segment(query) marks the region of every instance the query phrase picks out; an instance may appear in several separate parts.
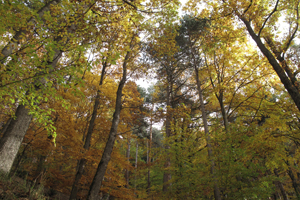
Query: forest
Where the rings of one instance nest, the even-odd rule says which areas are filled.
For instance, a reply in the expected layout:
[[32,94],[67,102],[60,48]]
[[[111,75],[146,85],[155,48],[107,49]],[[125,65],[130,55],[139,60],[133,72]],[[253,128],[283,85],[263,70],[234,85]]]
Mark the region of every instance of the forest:
[[[189,0],[185,1],[173,0],[0,0],[0,199],[42,199],[133,200],[137,199],[168,200],[197,199],[201,200],[300,199],[300,69],[299,0]],[[5,180],[15,181],[24,179],[30,186],[25,196],[15,193]],[[43,197],[38,195],[36,188],[42,188]],[[64,197],[54,198],[54,193]]]

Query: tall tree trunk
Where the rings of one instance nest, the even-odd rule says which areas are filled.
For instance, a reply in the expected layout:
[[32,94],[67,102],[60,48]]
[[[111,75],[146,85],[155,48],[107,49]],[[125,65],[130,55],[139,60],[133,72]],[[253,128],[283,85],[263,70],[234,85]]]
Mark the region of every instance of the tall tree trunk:
[[98,198],[98,194],[100,190],[101,185],[107,168],[107,166],[111,158],[111,155],[115,141],[117,132],[117,130],[120,118],[120,114],[122,105],[121,98],[122,100],[122,91],[126,81],[127,72],[126,67],[129,57],[130,52],[127,52],[127,53],[124,60],[123,67],[123,76],[120,82],[118,87],[116,100],[115,111],[113,115],[112,125],[110,131],[108,139],[99,164],[91,185],[89,190],[87,199],[90,200],[95,200]]
[[29,115],[29,110],[24,106],[26,105],[19,105],[17,109],[15,114],[15,118],[12,119],[7,128],[3,136],[0,141],[0,171],[5,172],[3,173],[8,174],[10,171],[21,144],[28,128],[31,121],[32,117],[33,116]]
[[272,199],[275,200],[280,199],[280,196],[276,190],[272,196]]
[[34,173],[34,182],[37,183],[41,183],[41,182],[43,179],[43,174],[44,174],[46,170],[45,165],[45,159],[48,157],[43,155],[38,155],[38,162],[36,171]]
[[[126,154],[127,162],[128,166],[130,163],[130,159],[129,161],[130,155],[130,149],[131,145],[130,138],[126,139],[128,140],[127,143],[127,150]],[[129,168],[127,167],[125,174],[126,184],[126,188],[129,188]]]
[[256,43],[258,47],[264,55],[266,57],[283,84],[285,88],[288,92],[293,100],[299,111],[300,111],[300,98],[299,85],[298,81],[295,81],[295,79],[291,73],[290,74],[290,69],[285,65],[281,66],[280,63],[284,63],[286,64],[282,57],[280,56],[280,52],[273,52],[279,55],[276,56],[279,58],[279,62],[277,61],[275,56],[273,54],[265,45],[262,41],[259,35],[256,34],[251,26],[251,24],[249,20],[242,16],[238,16],[243,22],[246,26],[247,30],[252,38]]
[[[163,177],[163,190],[164,192],[168,191],[168,190],[171,185],[170,181],[171,179],[171,174],[168,169],[171,165],[170,157],[168,152],[167,153],[166,160],[164,164],[164,169],[165,169]],[[171,93],[172,91],[170,86],[171,82],[169,82],[167,88],[167,110],[166,125],[166,137],[170,137],[171,133],[170,124],[171,126],[171,115],[170,111],[171,101]],[[169,148],[170,150],[170,146],[168,145],[164,146],[167,152]]]
[[298,200],[299,198],[300,200],[300,188],[295,176],[294,175],[294,174],[288,161],[286,161],[286,163],[288,166],[288,174],[291,180],[292,180],[292,184]]
[[[281,193],[284,200],[289,200],[289,199],[284,188],[282,183],[280,181],[276,181],[276,183],[279,188]],[[278,177],[279,177],[278,170],[276,169],[274,169],[274,174]]]
[[136,192],[136,188],[137,188],[136,184],[137,176],[137,168],[138,164],[137,166],[138,160],[138,139],[137,139],[136,143],[136,147],[135,162],[135,178],[134,176],[135,180],[135,184],[134,189],[135,187],[135,194]]
[[[279,189],[284,200],[289,200],[289,199],[287,195],[281,182],[280,181],[276,181],[276,183]],[[278,177],[279,177],[278,170],[276,169],[274,169],[274,174]]]
[[[15,113],[15,117],[9,123],[0,141],[0,171],[3,171],[5,173],[9,173],[11,169],[12,165],[17,154],[24,137],[29,127],[32,117],[29,113],[29,109],[24,105],[20,103]],[[52,62],[48,62],[48,66],[51,66],[51,70],[48,71],[54,70],[58,62],[62,55],[62,51],[56,50]],[[34,87],[36,91],[40,90],[40,85],[45,83],[45,78],[38,79],[34,83]]]
[[[213,156],[213,152],[211,143],[211,139],[208,127],[208,122],[206,114],[201,86],[200,80],[199,77],[199,72],[197,67],[201,62],[201,60],[196,59],[196,55],[200,54],[199,53],[195,51],[195,49],[192,44],[191,38],[189,37],[188,39],[190,48],[192,53],[193,65],[195,73],[195,76],[200,104],[202,115],[202,117],[206,139],[208,150],[208,157],[211,164],[211,168],[210,169],[214,184],[214,196],[215,200],[221,200],[221,196],[220,189],[218,185],[218,180],[216,176],[215,169],[215,162]],[[219,101],[219,102],[221,106],[221,101]],[[227,115],[222,116],[224,117]],[[227,127],[227,122],[226,125]],[[222,114],[223,115],[223,111]]]
[[221,110],[223,120],[224,124],[225,130],[228,131],[228,118],[227,113],[224,106],[223,97],[223,91],[220,91],[218,96],[216,95],[218,99]]
[[[89,120],[89,125],[85,140],[84,148],[86,151],[89,150],[91,140],[93,131],[94,130],[95,122],[97,115],[98,110],[100,103],[100,90],[98,90],[96,96],[92,114],[90,121]],[[86,159],[85,158],[81,158],[78,163],[77,168],[77,170],[70,195],[69,200],[76,200],[78,189],[78,185],[83,174],[86,161]],[[105,74],[105,71],[107,66],[107,62],[105,61],[102,68],[101,76],[99,84],[100,87],[103,83],[104,78]]]
[[151,114],[150,112],[151,117],[150,122],[150,128],[149,132],[150,132],[149,142],[149,146],[147,154],[148,156],[147,162],[148,166],[148,170],[147,185],[147,191],[149,196],[150,192],[151,183],[150,176],[150,169],[151,159],[151,155],[152,139],[152,113],[153,107],[152,105]]
[[215,173],[215,164],[213,156],[213,152],[212,148],[210,135],[208,127],[208,123],[204,103],[201,86],[199,78],[198,69],[195,64],[194,66],[196,77],[197,87],[200,103],[202,113],[202,117],[204,125],[205,135],[206,135],[206,139],[208,150],[208,157],[211,163],[211,174],[213,179],[214,185],[214,194],[215,200],[221,200],[221,196],[220,191],[218,184],[218,180]]

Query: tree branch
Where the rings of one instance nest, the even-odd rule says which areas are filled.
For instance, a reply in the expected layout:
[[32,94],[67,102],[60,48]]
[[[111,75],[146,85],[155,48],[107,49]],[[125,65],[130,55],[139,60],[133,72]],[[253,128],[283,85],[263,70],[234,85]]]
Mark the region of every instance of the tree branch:
[[278,7],[279,0],[277,0],[276,4],[273,10],[266,19],[263,24],[259,31],[258,35],[256,36],[260,37],[260,35],[267,22],[272,15],[277,11],[277,7]]
[[251,0],[250,4],[249,5],[245,10],[243,13],[243,15],[247,12],[252,5],[253,1]]
[[283,54],[282,56],[284,59],[285,53],[289,47],[292,41],[295,37],[296,36],[296,32],[298,31],[299,24],[298,20],[299,22],[299,1],[297,7],[296,11],[297,15],[296,23],[296,27],[292,35],[288,41],[283,49]]

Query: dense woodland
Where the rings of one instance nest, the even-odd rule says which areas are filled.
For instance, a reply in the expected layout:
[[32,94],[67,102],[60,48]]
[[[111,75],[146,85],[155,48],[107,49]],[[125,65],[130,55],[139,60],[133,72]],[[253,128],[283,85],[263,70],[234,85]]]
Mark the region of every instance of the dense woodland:
[[[300,83],[299,4],[299,0],[190,0],[183,5],[177,0],[1,0],[0,4],[0,124],[1,128],[0,153],[0,171],[7,176],[17,176],[68,195],[70,200],[81,199],[95,200],[100,199],[232,199],[300,199]],[[147,88],[137,85],[137,79],[156,82]]]

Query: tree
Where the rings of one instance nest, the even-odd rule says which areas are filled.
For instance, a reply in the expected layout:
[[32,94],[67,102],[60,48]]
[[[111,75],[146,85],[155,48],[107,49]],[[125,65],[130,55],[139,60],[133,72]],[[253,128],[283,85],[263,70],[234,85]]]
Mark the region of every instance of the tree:
[[[24,136],[33,117],[41,113],[44,115],[40,119],[47,123],[49,117],[45,116],[49,113],[39,112],[38,105],[43,98],[47,100],[48,96],[53,94],[52,81],[47,80],[55,78],[47,74],[52,74],[59,69],[58,62],[62,56],[65,49],[72,49],[71,41],[77,41],[70,37],[81,32],[75,32],[83,24],[79,22],[79,16],[84,16],[86,14],[78,13],[71,13],[67,14],[63,8],[56,4],[61,1],[50,1],[36,11],[34,9],[31,13],[37,16],[29,19],[27,28],[18,27],[17,31],[12,39],[2,50],[3,57],[1,58],[2,70],[2,87],[10,86],[1,90],[2,94],[8,91],[12,88],[17,87],[21,89],[15,94],[7,93],[12,95],[13,102],[18,97],[18,106],[12,120],[8,121],[7,127],[0,142],[1,161],[1,170],[8,174]],[[69,21],[72,14],[79,15],[74,21]],[[61,23],[59,27],[54,28],[53,24]],[[19,47],[18,43],[26,44],[17,49],[14,47]],[[11,83],[12,77],[19,80]],[[54,131],[52,126],[48,126],[49,131]],[[22,55],[25,57],[22,60],[17,56]],[[8,4],[8,6],[19,6],[14,4]],[[50,15],[44,13],[49,10]],[[42,45],[36,43],[41,40]],[[46,21],[53,20],[50,24]],[[53,17],[59,14],[59,18]],[[69,23],[66,27],[63,23]],[[63,81],[61,78],[55,81]],[[48,38],[43,41],[43,37]],[[38,52],[33,56],[33,52]],[[31,60],[32,55],[35,59]],[[7,59],[9,55],[11,60]],[[87,12],[90,8],[84,11]],[[27,65],[32,67],[25,67]]]
[[[118,34],[114,34],[115,28],[111,26],[111,34],[112,34],[111,38],[107,37],[105,37],[109,40],[103,44],[102,48],[107,48],[108,50],[105,54],[102,59],[102,66],[101,77],[99,83],[99,87],[101,87],[104,81],[105,76],[108,68],[110,67],[111,63],[115,63],[114,57],[116,57],[119,53],[115,53],[114,50],[113,46],[119,46],[117,42],[113,42],[114,40],[117,41],[116,38],[118,38],[123,42],[122,38]],[[92,113],[87,130],[84,141],[85,141],[84,146],[84,150],[89,150],[90,145],[92,136],[94,129],[95,123],[98,113],[99,115],[98,110],[100,106],[100,102],[101,92],[98,88],[97,93],[94,101],[94,105]],[[72,199],[76,199],[77,191],[77,186],[80,180],[84,170],[84,166],[86,162],[86,158],[83,158],[79,160],[77,168],[78,169],[76,174],[71,193],[70,198],[70,200]],[[100,47],[101,49],[101,45],[99,45]],[[124,19],[127,20],[127,18]]]
[[119,123],[121,110],[122,106],[122,91],[126,81],[127,77],[127,64],[130,60],[128,59],[132,58],[129,51],[133,51],[134,46],[136,46],[136,36],[134,33],[129,44],[130,48],[127,52],[124,58],[123,65],[123,75],[118,87],[116,100],[115,111],[113,115],[112,125],[111,127],[109,136],[101,159],[99,164],[95,175],[91,185],[87,199],[92,200],[96,199],[98,198],[98,194],[102,183],[103,178],[105,174],[108,163],[110,161],[111,155],[116,137],[118,127]]
[[[202,31],[207,27],[207,19],[198,19],[190,18],[189,16],[185,16],[183,20],[179,31],[181,35],[177,38],[177,39],[184,49],[184,50],[189,52],[191,56],[190,65],[194,68],[195,72],[195,78],[197,86],[197,90],[199,97],[200,105],[202,114],[202,118],[204,126],[205,134],[208,150],[208,158],[211,163],[211,173],[214,184],[214,196],[216,200],[221,198],[220,190],[218,184],[218,179],[216,175],[215,168],[215,161],[213,153],[211,141],[211,137],[208,126],[208,120],[204,103],[203,93],[201,87],[201,83],[199,77],[199,67],[201,67],[201,59],[200,54],[201,56],[200,50],[194,45],[198,42],[197,39]],[[193,37],[195,33],[199,35],[194,38]]]
[[[282,83],[290,95],[299,111],[300,109],[300,99],[299,86],[297,78],[297,67],[290,63],[290,58],[285,54],[288,54],[290,48],[297,36],[298,29],[299,25],[298,21],[299,17],[299,1],[285,1],[275,0],[273,1],[252,1],[248,2],[240,1],[241,2],[233,1],[226,2],[222,1],[211,4],[211,5],[214,10],[211,18],[217,18],[220,16],[226,18],[232,18],[235,16],[244,24],[248,33],[254,41],[262,53],[267,59],[280,79]],[[281,15],[284,19],[284,23],[288,26],[287,32],[281,25]],[[280,30],[284,30],[285,32],[283,37],[280,37]],[[218,11],[222,10],[222,12]]]

